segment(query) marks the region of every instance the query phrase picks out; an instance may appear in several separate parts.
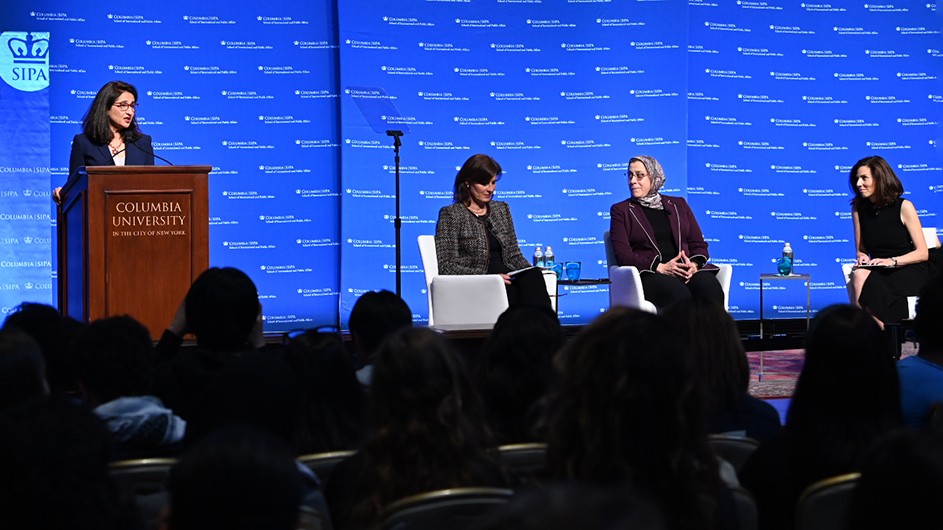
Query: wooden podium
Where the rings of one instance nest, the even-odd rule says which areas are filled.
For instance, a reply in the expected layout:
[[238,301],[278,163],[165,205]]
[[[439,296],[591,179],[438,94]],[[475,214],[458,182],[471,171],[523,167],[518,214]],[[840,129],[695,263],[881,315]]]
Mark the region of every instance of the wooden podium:
[[62,190],[64,198],[58,210],[58,294],[60,312],[84,322],[108,316],[129,314],[146,326],[155,341],[169,324],[193,280],[208,267],[208,176],[211,166],[89,166],[76,172]]

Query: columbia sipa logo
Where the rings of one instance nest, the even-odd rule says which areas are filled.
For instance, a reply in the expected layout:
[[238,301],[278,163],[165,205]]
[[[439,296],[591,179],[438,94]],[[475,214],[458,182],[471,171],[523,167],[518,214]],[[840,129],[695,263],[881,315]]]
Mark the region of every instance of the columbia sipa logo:
[[33,32],[3,32],[0,36],[0,78],[12,87],[20,91],[33,92],[47,88],[49,84],[49,33]]

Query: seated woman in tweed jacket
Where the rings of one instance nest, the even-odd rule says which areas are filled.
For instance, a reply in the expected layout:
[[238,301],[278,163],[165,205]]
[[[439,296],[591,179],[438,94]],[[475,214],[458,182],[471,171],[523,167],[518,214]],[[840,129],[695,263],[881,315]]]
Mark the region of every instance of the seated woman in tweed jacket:
[[506,284],[510,306],[529,305],[550,307],[550,301],[540,269],[531,269],[511,277],[507,273],[530,266],[530,262],[521,254],[509,207],[505,202],[493,200],[497,181],[502,171],[500,165],[488,155],[476,154],[467,160],[457,174],[454,184],[454,204],[441,208],[438,216],[435,239],[439,273],[446,275],[473,274],[501,274]]

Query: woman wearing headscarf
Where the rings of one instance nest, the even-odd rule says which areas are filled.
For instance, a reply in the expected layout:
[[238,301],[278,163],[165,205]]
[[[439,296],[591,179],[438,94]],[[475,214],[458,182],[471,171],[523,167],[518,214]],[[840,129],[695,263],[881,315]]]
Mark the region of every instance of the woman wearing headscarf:
[[660,311],[675,302],[701,297],[723,305],[724,301],[723,289],[715,277],[717,268],[709,263],[708,246],[691,209],[683,198],[659,194],[659,190],[665,182],[665,173],[659,162],[651,156],[635,156],[630,161],[627,175],[631,197],[612,206],[610,212],[610,236],[618,266],[634,266],[640,271],[646,299],[653,303]]

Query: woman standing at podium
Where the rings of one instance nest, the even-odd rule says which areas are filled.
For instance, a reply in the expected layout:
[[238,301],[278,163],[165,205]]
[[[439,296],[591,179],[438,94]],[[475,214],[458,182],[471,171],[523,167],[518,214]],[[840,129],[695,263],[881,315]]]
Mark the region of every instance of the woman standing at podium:
[[[120,81],[111,81],[104,85],[98,92],[83,120],[83,132],[74,137],[71,150],[69,168],[69,178],[81,166],[128,165],[154,165],[155,156],[151,144],[151,137],[140,132],[136,118],[138,91],[133,85]],[[53,198],[58,204],[61,200],[61,188],[56,188],[53,192]]]

